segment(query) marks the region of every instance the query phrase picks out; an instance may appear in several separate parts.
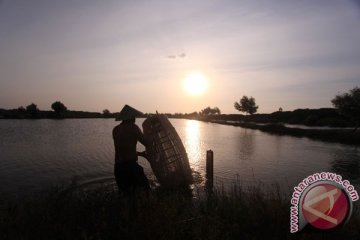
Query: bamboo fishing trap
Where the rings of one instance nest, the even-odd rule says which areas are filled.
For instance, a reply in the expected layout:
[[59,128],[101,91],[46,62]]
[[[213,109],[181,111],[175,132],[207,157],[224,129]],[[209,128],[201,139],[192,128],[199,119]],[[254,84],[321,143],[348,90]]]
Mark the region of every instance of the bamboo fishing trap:
[[163,187],[175,187],[183,185],[187,185],[192,183],[192,176],[188,157],[186,151],[182,142],[174,127],[172,125],[166,116],[162,114],[156,114],[146,119],[143,124],[143,129],[145,137],[151,141],[151,144],[147,148],[148,159],[155,175],[160,183]]

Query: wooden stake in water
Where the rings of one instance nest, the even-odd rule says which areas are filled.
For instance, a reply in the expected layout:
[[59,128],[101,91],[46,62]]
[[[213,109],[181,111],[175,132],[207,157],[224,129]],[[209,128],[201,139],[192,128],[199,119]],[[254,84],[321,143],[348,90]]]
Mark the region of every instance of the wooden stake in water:
[[206,154],[206,176],[207,180],[206,184],[209,190],[213,188],[213,157],[214,155],[212,150],[208,150]]

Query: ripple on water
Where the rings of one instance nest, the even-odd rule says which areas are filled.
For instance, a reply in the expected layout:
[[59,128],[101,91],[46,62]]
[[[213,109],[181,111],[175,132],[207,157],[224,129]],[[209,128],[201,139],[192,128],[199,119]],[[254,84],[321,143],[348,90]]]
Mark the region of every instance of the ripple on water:
[[[183,142],[189,157],[191,168],[196,172],[194,179],[204,179],[206,151],[211,148],[214,152],[214,166],[215,184],[221,186],[237,181],[244,185],[251,185],[261,181],[270,184],[276,182],[285,187],[293,186],[307,176],[316,172],[327,171],[332,171],[342,175],[356,184],[360,185],[360,150],[355,147],[338,144],[315,141],[304,138],[271,135],[254,130],[182,119],[170,119]],[[114,155],[112,135],[112,129],[117,123],[110,119],[68,119],[64,120],[0,120],[0,153],[0,192],[9,192],[30,191],[51,185],[69,182],[75,177],[84,181],[90,181],[98,178],[112,176]],[[139,162],[143,167],[150,180],[154,178],[149,164],[144,158],[139,158]],[[139,144],[137,149],[141,152],[145,148]],[[138,119],[137,123],[140,127],[144,119]]]

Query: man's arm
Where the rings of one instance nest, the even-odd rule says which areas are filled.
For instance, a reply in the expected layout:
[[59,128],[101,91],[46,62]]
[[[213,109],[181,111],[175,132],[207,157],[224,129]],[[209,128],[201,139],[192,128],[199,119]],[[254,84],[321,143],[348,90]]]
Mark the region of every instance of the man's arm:
[[[150,141],[145,137],[140,128],[138,128],[138,138],[139,142],[143,144],[146,148],[147,147],[150,145]],[[142,151],[144,152],[137,152],[137,155],[145,158],[148,159],[148,155],[147,155],[146,151]]]
[[137,151],[137,155],[145,158],[148,159],[148,155],[146,151],[140,152]]
[[114,142],[115,154],[115,162],[118,158],[119,160],[119,151],[118,153],[119,146],[119,142],[116,136],[115,132],[115,128],[114,127],[112,134]]
[[146,147],[150,145],[150,141],[145,137],[140,128],[138,128],[138,132],[137,136],[138,134],[138,139],[140,143],[141,143]]

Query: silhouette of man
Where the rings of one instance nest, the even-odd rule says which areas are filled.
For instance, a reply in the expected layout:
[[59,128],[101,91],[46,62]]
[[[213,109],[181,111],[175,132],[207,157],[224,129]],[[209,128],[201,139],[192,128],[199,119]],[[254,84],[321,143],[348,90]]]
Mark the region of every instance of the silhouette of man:
[[137,190],[148,190],[150,189],[148,180],[145,175],[142,167],[137,162],[139,156],[146,157],[145,152],[136,152],[136,146],[138,141],[146,147],[148,143],[140,129],[135,123],[135,118],[141,116],[141,112],[125,104],[115,121],[122,121],[119,125],[115,126],[112,133],[115,147],[115,161],[114,172],[119,191],[126,193],[131,193]]

